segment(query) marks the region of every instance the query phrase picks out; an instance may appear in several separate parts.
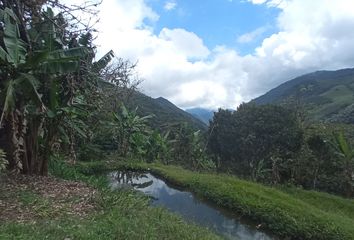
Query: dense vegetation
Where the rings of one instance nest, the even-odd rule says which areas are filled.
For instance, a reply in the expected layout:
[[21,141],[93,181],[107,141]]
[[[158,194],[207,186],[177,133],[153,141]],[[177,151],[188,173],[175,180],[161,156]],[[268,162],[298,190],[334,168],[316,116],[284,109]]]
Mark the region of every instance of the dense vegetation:
[[[296,239],[353,239],[353,201],[323,193],[303,191],[294,187],[325,191],[352,198],[354,194],[354,129],[352,124],[353,80],[352,70],[344,70],[327,75],[321,72],[299,78],[283,85],[257,100],[256,104],[274,100],[277,105],[257,105],[253,103],[242,104],[234,111],[220,109],[215,113],[207,131],[206,125],[162,98],[152,99],[138,92],[137,87],[140,81],[136,76],[135,64],[116,57],[111,50],[99,60],[95,59],[94,29],[74,16],[76,11],[95,14],[95,4],[74,10],[53,0],[28,1],[0,0],[0,172],[8,171],[9,179],[16,172],[25,175],[26,183],[34,184],[38,181],[29,175],[49,175],[87,183],[98,192],[100,198],[92,203],[100,211],[91,213],[84,218],[67,218],[66,209],[53,220],[51,201],[35,192],[20,188],[11,191],[11,185],[0,186],[6,189],[0,199],[4,201],[14,200],[22,206],[43,210],[46,217],[32,223],[19,224],[14,222],[0,224],[0,238],[43,238],[48,232],[64,238],[103,239],[121,238],[134,240],[145,234],[147,238],[179,238],[183,239],[216,238],[213,234],[194,226],[189,226],[180,219],[162,210],[149,207],[147,199],[129,191],[110,192],[104,179],[95,175],[109,166],[120,166],[119,162],[140,162],[139,167],[145,169],[149,168],[170,180],[185,187],[220,205],[244,215],[281,236]],[[179,165],[191,171],[165,165]],[[332,80],[333,74],[338,78],[336,84]],[[76,201],[69,199],[68,205]]]
[[[353,149],[349,139],[353,138],[353,127],[349,125],[329,125],[309,123],[303,120],[301,111],[297,111],[278,105],[256,105],[252,103],[240,105],[236,111],[220,110],[216,113],[210,125],[208,147],[220,170],[227,171],[252,180],[274,184],[293,184],[306,188],[317,189],[352,196],[353,192]],[[341,131],[347,132],[345,136]]]
[[202,121],[206,124],[209,125],[209,120],[211,120],[213,116],[214,112],[214,111],[202,108],[189,108],[191,109],[186,109],[186,113],[187,112],[191,114]]
[[[53,153],[55,146],[64,146],[72,153],[72,160],[75,160],[74,146],[77,138],[87,136],[85,129],[87,125],[83,120],[90,117],[89,112],[93,107],[98,92],[97,83],[100,79],[99,74],[113,56],[111,52],[106,55],[100,60],[94,62],[94,48],[92,44],[92,36],[89,30],[69,29],[69,19],[65,18],[65,14],[55,14],[49,6],[60,8],[62,6],[55,1],[1,1],[0,18],[1,23],[0,56],[0,101],[1,117],[0,122],[2,139],[0,147],[5,148],[10,169],[17,169],[24,173],[47,175],[48,169],[48,159]],[[41,7],[48,3],[46,10]]]
[[149,120],[151,126],[155,128],[164,130],[173,128],[182,123],[187,122],[195,131],[200,130],[206,130],[207,127],[204,121],[199,120],[199,119],[194,117],[190,114],[180,109],[166,99],[161,97],[154,99],[147,96],[143,94],[138,92],[134,92],[131,96],[127,104],[130,108],[134,108],[138,106],[138,114],[142,116],[152,114],[155,116]]

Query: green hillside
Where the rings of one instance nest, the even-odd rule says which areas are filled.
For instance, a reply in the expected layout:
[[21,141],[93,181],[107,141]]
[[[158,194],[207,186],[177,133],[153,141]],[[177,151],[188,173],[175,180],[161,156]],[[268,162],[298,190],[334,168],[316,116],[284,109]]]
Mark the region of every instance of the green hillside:
[[341,69],[343,70],[331,71],[320,71],[301,76],[284,83],[261,96],[253,100],[256,104],[282,103],[293,100],[304,104],[309,113],[309,117],[314,120],[320,120],[328,122],[354,123],[354,69]]
[[209,125],[209,121],[212,120],[214,113],[214,111],[209,109],[199,108],[189,108],[191,109],[186,109],[186,113],[187,112],[191,114],[202,121],[206,124]]
[[192,115],[182,110],[166,99],[161,97],[155,99],[145,95],[139,92],[134,92],[128,102],[127,105],[132,108],[138,107],[138,114],[142,116],[153,114],[155,116],[150,120],[153,127],[161,129],[166,129],[178,125],[182,123],[186,123],[191,126],[195,130],[206,130],[207,125]]

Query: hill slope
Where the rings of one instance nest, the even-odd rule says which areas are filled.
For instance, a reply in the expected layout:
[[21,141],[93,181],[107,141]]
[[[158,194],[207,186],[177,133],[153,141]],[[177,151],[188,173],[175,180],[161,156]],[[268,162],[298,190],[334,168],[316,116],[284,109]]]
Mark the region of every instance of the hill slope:
[[166,99],[161,97],[155,99],[145,95],[139,92],[134,92],[127,105],[134,108],[138,106],[138,114],[142,116],[152,114],[156,116],[151,119],[152,126],[162,129],[173,126],[175,126],[182,123],[186,123],[191,126],[195,130],[206,130],[207,126],[205,123],[179,108],[172,103]]
[[190,109],[186,109],[186,113],[187,112],[191,114],[195,117],[202,121],[206,124],[209,125],[209,119],[210,121],[213,117],[214,111],[208,109],[200,108],[192,108]]
[[294,99],[304,104],[306,108],[309,112],[309,116],[314,120],[319,120],[331,122],[354,123],[354,69],[341,69],[343,70],[331,71],[319,71],[301,76],[282,84],[263,95],[253,100],[256,104],[281,103]]

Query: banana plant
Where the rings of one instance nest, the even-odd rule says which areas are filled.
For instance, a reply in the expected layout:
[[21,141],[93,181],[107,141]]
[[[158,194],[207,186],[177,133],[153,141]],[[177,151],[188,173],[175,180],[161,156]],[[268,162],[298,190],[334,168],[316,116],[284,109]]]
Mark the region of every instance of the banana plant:
[[168,164],[171,160],[171,155],[172,147],[171,149],[172,142],[173,141],[169,140],[169,136],[170,132],[169,131],[164,134],[162,134],[155,130],[149,136],[147,140],[145,145],[146,151],[146,161],[149,162],[155,162],[153,161],[161,162],[164,164]]
[[128,153],[129,147],[129,142],[131,141],[131,137],[136,133],[140,133],[145,134],[149,132],[147,125],[147,120],[153,117],[153,115],[149,115],[142,117],[138,116],[137,111],[137,107],[134,111],[130,111],[122,104],[121,108],[121,112],[118,114],[113,112],[113,125],[112,129],[114,137],[118,144],[121,153],[124,157]]
[[334,144],[331,145],[336,149],[337,154],[340,156],[343,161],[343,169],[344,181],[346,192],[347,197],[351,197],[353,195],[354,181],[354,149],[344,135],[342,131],[334,136]]
[[[51,121],[46,120],[51,113],[55,112],[50,103],[54,91],[52,81],[59,81],[62,88],[65,84],[65,79],[68,74],[76,74],[79,69],[81,59],[87,55],[88,51],[84,47],[68,48],[58,40],[57,31],[55,24],[54,14],[50,8],[44,13],[44,20],[39,24],[28,29],[31,37],[31,42],[27,43],[21,39],[19,28],[20,22],[18,18],[11,9],[6,8],[0,12],[0,21],[4,24],[2,37],[0,47],[0,62],[3,67],[1,71],[2,75],[6,76],[0,84],[2,85],[0,93],[0,99],[3,99],[0,104],[1,110],[0,127],[3,127],[5,120],[12,131],[10,141],[11,139],[14,150],[9,160],[15,162],[15,166],[24,172],[46,174],[48,154],[42,154],[41,160],[38,160],[40,155],[38,142],[39,138],[43,138],[45,151],[51,148],[55,134],[55,129],[49,127],[44,130],[43,127],[50,125]],[[46,97],[49,96],[50,100]]]
[[3,40],[4,46],[0,46],[0,57],[1,61],[7,62],[14,65],[16,68],[20,64],[25,62],[27,51],[27,44],[20,38],[20,34],[18,26],[19,20],[12,10],[8,8],[3,9],[5,10],[0,9],[0,21],[4,23]]
[[[3,109],[0,120],[0,127],[5,117],[14,110],[16,103],[16,94],[28,93],[24,96],[34,101],[38,107],[45,108],[40,95],[37,91],[41,80],[36,77],[41,74],[61,74],[74,72],[78,70],[80,59],[86,55],[88,51],[84,48],[63,49],[53,49],[53,44],[49,44],[44,48],[30,53],[27,49],[27,43],[21,40],[18,26],[19,20],[10,8],[5,8],[5,10],[0,10],[0,20],[4,22],[4,34],[3,38],[4,46],[0,46],[0,61],[6,64],[10,71],[10,76],[4,83],[5,87],[3,91],[5,94],[5,99],[3,104]],[[53,36],[52,29],[54,24],[52,24],[48,30],[36,35],[32,33],[37,41],[52,42],[48,35]],[[53,15],[52,11],[48,9],[49,16]]]

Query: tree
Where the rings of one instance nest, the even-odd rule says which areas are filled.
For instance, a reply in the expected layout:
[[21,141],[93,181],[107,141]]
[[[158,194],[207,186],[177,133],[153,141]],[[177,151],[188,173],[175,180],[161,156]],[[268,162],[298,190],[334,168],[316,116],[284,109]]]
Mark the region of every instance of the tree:
[[[137,116],[137,108],[131,112],[126,108],[124,104],[122,104],[120,113],[113,113],[113,120],[112,124],[111,129],[113,133],[113,137],[118,145],[118,151],[122,156],[126,156],[130,148],[130,144],[133,140],[138,141],[137,138],[142,136],[138,136],[137,134],[143,134],[149,131],[149,130],[145,122],[153,116],[149,115],[143,117]],[[134,136],[134,140],[130,139]]]
[[171,151],[172,151],[171,147],[172,141],[168,140],[170,131],[165,133],[166,134],[162,134],[155,130],[150,134],[149,134],[147,138],[145,143],[146,155],[146,161],[149,162],[160,162],[164,164],[168,164],[171,160]]
[[326,159],[329,155],[329,149],[325,140],[318,135],[311,135],[308,140],[307,138],[307,143],[310,149],[314,155],[315,156],[315,160],[313,162],[313,173],[311,174],[313,177],[313,188],[316,189],[318,180],[318,177],[322,166],[325,161],[326,163]]
[[241,175],[250,177],[254,180],[260,180],[269,181],[276,183],[284,181],[290,178],[289,165],[294,154],[300,150],[302,142],[303,134],[296,117],[291,111],[280,106],[268,105],[257,106],[253,104],[241,104],[235,112],[220,110],[214,116],[213,120],[210,125],[210,140],[208,146],[210,152],[220,159],[220,165],[221,169],[230,169],[234,172]]
[[[43,135],[41,131],[47,117],[50,117],[49,105],[45,106],[45,99],[49,103],[54,97],[53,83],[60,80],[67,80],[68,74],[76,72],[79,66],[80,57],[84,56],[85,52],[83,48],[64,49],[64,44],[57,39],[57,34],[54,16],[52,10],[48,8],[44,15],[43,19],[38,20],[38,22],[32,22],[32,27],[26,31],[31,31],[32,37],[26,40],[30,42],[25,42],[21,37],[20,31],[21,27],[20,17],[25,16],[16,16],[11,8],[5,8],[1,13],[1,20],[4,25],[2,42],[5,44],[1,47],[1,61],[3,66],[1,73],[5,76],[3,84],[2,94],[4,100],[2,106],[2,113],[0,121],[0,126],[5,124],[8,129],[9,138],[12,146],[9,154],[10,166],[19,168],[25,173],[38,173],[45,175],[47,171],[47,152],[54,137],[54,133],[50,129],[46,128]],[[39,138],[45,138],[45,152],[41,157],[39,154],[39,148],[38,144]]]
[[54,145],[68,143],[74,160],[75,156],[74,145],[76,136],[86,137],[84,117],[88,115],[90,97],[97,91],[100,69],[105,67],[112,57],[111,51],[97,62],[93,62],[94,52],[90,38],[89,29],[83,34],[68,28],[68,22],[61,13],[55,15],[51,9],[43,10],[44,4],[48,3],[61,7],[65,13],[69,13],[69,9],[55,1],[1,1],[0,8],[0,101],[1,112],[0,125],[5,131],[5,149],[7,153],[10,168],[19,170],[25,173],[46,175],[48,170],[48,160],[52,154]]
[[210,160],[206,152],[205,145],[205,141],[204,137],[200,131],[196,131],[187,124],[185,123],[180,125],[178,131],[174,134],[172,148],[172,160],[176,163],[195,170],[214,170],[215,166],[214,162]]
[[346,138],[342,132],[339,132],[341,133],[335,135],[335,144],[333,145],[337,151],[342,160],[343,168],[343,172],[345,189],[345,193],[347,197],[351,197],[353,195],[354,179],[354,149]]

